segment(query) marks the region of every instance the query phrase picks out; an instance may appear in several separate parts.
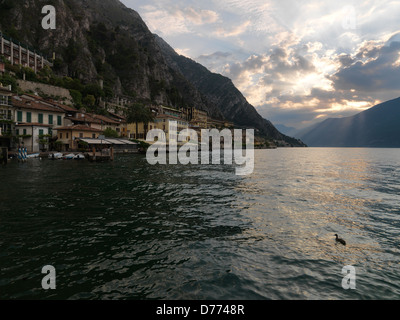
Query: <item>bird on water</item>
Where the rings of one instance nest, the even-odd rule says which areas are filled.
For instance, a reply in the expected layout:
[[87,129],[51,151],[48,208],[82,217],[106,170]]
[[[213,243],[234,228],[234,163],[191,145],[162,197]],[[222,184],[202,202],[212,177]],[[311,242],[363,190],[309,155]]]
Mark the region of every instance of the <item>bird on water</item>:
[[346,244],[345,240],[344,240],[340,238],[339,238],[337,234],[335,234],[336,238],[336,242],[338,242],[345,246]]

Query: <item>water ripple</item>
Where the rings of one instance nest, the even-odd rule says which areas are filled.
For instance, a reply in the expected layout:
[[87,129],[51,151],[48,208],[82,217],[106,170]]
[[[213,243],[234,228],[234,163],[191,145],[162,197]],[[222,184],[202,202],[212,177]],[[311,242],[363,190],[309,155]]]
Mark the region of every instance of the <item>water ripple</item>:
[[[113,163],[30,161],[24,164],[12,163],[1,171],[2,183],[0,193],[0,299],[32,298],[37,299],[398,299],[400,292],[399,277],[400,235],[400,151],[381,149],[279,149],[275,150],[257,150],[254,174],[246,177],[235,176],[233,166],[149,166],[143,156],[121,156]],[[57,290],[51,293],[40,289],[41,267],[48,264],[55,265],[57,272]],[[357,290],[345,291],[341,286],[344,265],[354,265],[357,271]],[[335,244],[334,237],[335,232],[344,237],[348,243],[346,247]]]

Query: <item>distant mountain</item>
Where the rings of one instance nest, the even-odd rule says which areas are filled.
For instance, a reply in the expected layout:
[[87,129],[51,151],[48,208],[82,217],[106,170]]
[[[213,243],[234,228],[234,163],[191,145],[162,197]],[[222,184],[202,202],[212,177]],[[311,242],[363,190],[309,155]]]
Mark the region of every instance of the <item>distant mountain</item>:
[[287,126],[282,124],[275,124],[275,127],[282,133],[288,136],[292,137],[296,137],[296,135],[299,131],[299,129],[292,127]]
[[343,118],[338,118],[328,119],[322,122],[302,131],[298,136],[301,139],[311,147],[375,147],[400,148],[400,98],[382,103],[354,116]]

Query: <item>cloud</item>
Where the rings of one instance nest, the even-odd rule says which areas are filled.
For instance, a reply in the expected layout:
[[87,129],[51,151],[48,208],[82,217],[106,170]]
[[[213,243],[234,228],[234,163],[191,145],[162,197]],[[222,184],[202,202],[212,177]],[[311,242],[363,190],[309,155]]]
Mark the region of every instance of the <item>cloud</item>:
[[198,25],[209,24],[217,22],[219,18],[219,14],[214,11],[210,10],[201,10],[190,7],[182,10],[178,10],[177,13],[180,15],[184,16],[186,20],[194,24]]
[[157,5],[156,4],[150,5],[145,5],[141,6],[142,14],[143,17],[149,27],[153,32],[163,35],[181,34],[193,32],[194,28],[209,24],[213,24],[219,21],[219,14],[213,10],[197,8],[199,7],[188,6],[181,8],[176,4],[170,3],[166,6],[164,2]]
[[383,45],[379,42],[372,42],[370,41],[363,44],[353,56],[349,56],[344,59],[345,63],[342,62],[342,68],[337,71],[331,78],[334,83],[334,88],[340,90],[353,89],[361,93],[375,93],[379,96],[391,92],[400,96],[400,42],[396,41],[391,41]]
[[231,37],[238,36],[246,32],[251,23],[250,21],[246,21],[241,24],[237,26],[233,26],[232,28],[228,29],[225,27],[219,27],[215,32],[216,35],[220,37]]
[[230,78],[247,99],[266,118],[297,127],[329,117],[340,117],[354,114],[379,102],[400,96],[400,46],[400,34],[397,29],[400,12],[400,3],[392,0],[370,0],[356,1],[340,0],[323,2],[314,0],[304,2],[295,0],[250,0],[245,2],[237,0],[207,0],[200,2],[192,0],[121,0],[127,3],[131,2],[134,9],[140,8],[140,13],[152,31],[161,34],[174,48],[182,48],[178,51],[201,63],[214,72],[221,73]]
[[353,115],[371,107],[381,102],[370,96],[366,96],[361,100],[354,92],[348,91],[329,91],[321,89],[314,89],[307,95],[282,95],[276,98],[272,98],[264,104],[257,108],[261,114],[269,119],[274,123],[283,123],[298,128],[303,128],[309,126],[318,121],[322,121],[327,118],[336,117],[344,117]]
[[[225,69],[223,70],[223,74],[230,78],[239,89],[246,97],[250,103],[256,106],[264,104],[268,100],[270,96],[277,97],[285,93],[298,94],[304,94],[310,90],[309,86],[313,84],[313,80],[309,77],[323,77],[317,71],[311,60],[301,55],[300,50],[291,48],[275,47],[265,54],[257,55],[252,55],[244,61],[240,62],[236,61],[225,65]],[[305,82],[311,81],[310,85]]]
[[194,59],[198,62],[205,66],[207,66],[208,69],[218,73],[221,73],[223,69],[224,65],[225,65],[230,61],[233,63],[236,59],[236,58],[233,53],[229,52],[226,52],[219,51],[209,54],[203,54],[196,58]]

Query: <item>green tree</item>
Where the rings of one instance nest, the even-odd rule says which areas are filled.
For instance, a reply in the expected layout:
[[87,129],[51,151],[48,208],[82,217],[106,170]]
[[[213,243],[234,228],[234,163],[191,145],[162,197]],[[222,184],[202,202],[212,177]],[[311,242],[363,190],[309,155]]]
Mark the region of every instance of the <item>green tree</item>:
[[144,123],[145,131],[145,136],[147,133],[147,127],[148,123],[154,121],[154,116],[151,110],[147,107],[142,104],[138,103],[134,103],[130,108],[129,107],[126,113],[126,118],[128,123],[135,123],[136,125],[136,137],[138,137],[138,124],[140,123]]
[[118,138],[119,136],[118,132],[110,128],[106,128],[108,129],[105,129],[103,133],[105,137],[110,138]]
[[96,101],[95,97],[92,95],[86,95],[82,102],[83,102],[83,104],[87,106],[93,108],[96,102]]
[[84,87],[83,92],[86,95],[91,95],[95,97],[97,99],[101,97],[104,97],[104,93],[102,89],[99,85],[95,84],[89,84]]
[[41,146],[41,149],[43,152],[47,150],[49,146],[49,140],[52,136],[49,134],[45,135],[41,134],[43,135],[39,135],[39,141],[38,141]]
[[0,74],[0,84],[1,82],[3,86],[6,86],[11,85],[14,92],[16,91],[18,86],[17,82],[15,78],[8,74],[4,74],[2,77]]
[[71,89],[70,92],[70,94],[73,99],[74,103],[76,106],[80,106],[82,103],[82,96],[81,92],[77,90]]

